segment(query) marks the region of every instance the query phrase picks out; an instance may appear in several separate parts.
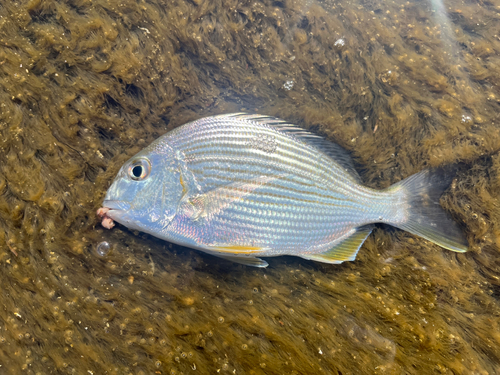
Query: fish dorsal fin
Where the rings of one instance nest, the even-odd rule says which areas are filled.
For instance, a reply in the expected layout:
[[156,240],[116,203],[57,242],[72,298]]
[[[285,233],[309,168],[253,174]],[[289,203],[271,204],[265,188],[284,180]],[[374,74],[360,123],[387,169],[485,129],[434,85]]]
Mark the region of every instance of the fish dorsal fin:
[[337,144],[329,141],[320,136],[303,129],[296,125],[287,122],[278,118],[261,115],[254,115],[243,113],[233,113],[235,114],[222,115],[217,117],[223,118],[223,117],[246,121],[253,121],[265,126],[271,127],[277,131],[287,134],[304,143],[321,151],[331,158],[343,168],[350,176],[354,178],[356,182],[360,183],[361,179],[355,168],[351,157],[347,151]]
[[333,263],[337,264],[346,261],[354,261],[360,248],[373,229],[374,225],[367,225],[357,229],[355,233],[331,249],[319,254],[310,254],[302,256],[303,258],[326,263]]

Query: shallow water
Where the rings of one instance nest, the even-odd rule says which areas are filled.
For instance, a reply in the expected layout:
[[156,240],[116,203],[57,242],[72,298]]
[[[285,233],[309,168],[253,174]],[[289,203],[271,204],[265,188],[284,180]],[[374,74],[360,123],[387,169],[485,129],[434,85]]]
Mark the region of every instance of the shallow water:
[[[168,1],[32,0],[0,3],[0,319],[0,374],[319,374],[491,374],[500,371],[500,203],[500,1],[430,1],[408,2],[364,1]],[[110,231],[103,229],[94,213],[121,164],[160,135],[188,121],[208,115],[245,111],[280,116],[335,141],[351,151],[365,184],[382,189],[426,167],[460,163],[457,179],[441,202],[463,226],[472,250],[465,254],[455,254],[405,232],[379,226],[368,239],[354,262],[331,266],[289,257],[270,258],[268,269],[256,269],[234,264],[118,227]],[[110,249],[97,246],[108,241]]]

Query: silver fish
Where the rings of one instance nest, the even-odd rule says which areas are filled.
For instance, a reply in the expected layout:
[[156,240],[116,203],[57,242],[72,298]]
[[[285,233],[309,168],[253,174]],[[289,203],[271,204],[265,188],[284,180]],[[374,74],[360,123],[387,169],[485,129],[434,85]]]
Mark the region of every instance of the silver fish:
[[261,267],[269,265],[259,257],[291,255],[322,262],[335,263],[354,260],[360,247],[377,223],[389,224],[427,239],[447,249],[459,252],[467,252],[467,244],[462,232],[439,205],[439,198],[452,180],[439,170],[425,170],[381,191],[363,186],[348,154],[339,146],[300,128],[278,119],[259,115],[231,114],[204,118],[184,125],[162,136],[124,164],[106,194],[102,208],[98,211],[104,227],[111,228],[114,220],[131,229],[142,231],[162,239],[240,263]]

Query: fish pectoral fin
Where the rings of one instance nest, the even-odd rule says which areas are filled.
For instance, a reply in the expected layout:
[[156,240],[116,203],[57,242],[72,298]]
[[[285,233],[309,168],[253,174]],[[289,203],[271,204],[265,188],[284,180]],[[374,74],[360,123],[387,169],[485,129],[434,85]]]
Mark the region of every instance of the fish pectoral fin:
[[267,267],[268,263],[261,259],[254,256],[266,250],[262,248],[251,246],[230,245],[225,246],[208,246],[201,250],[207,253],[233,262],[256,267]]
[[186,196],[181,203],[184,214],[192,220],[199,220],[204,218],[211,219],[213,215],[218,214],[234,202],[242,199],[252,193],[260,187],[271,181],[281,178],[283,176],[260,176],[254,179],[246,181],[237,181],[214,189],[202,194],[198,194],[188,197]]
[[322,253],[316,254],[301,255],[303,258],[320,262],[337,264],[346,261],[354,261],[360,248],[373,229],[374,225],[367,225],[356,229],[355,233],[350,236],[332,248]]

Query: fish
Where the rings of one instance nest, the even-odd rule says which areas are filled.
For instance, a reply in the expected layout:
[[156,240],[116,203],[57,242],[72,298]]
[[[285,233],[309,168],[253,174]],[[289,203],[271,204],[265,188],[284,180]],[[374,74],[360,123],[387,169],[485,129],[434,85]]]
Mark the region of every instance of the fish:
[[262,258],[289,255],[315,261],[334,264],[355,260],[360,248],[376,224],[387,224],[424,238],[444,248],[457,252],[468,251],[467,241],[460,227],[439,204],[440,197],[453,180],[454,175],[443,168],[427,169],[406,178],[383,190],[377,190],[364,186],[348,152],[340,146],[302,128],[280,119],[267,116],[236,113],[202,118],[188,123],[164,134],[125,163],[107,191],[101,208],[97,211],[103,226],[110,229],[117,222],[130,229],[144,232],[161,239],[239,263],[259,267],[269,266]]

